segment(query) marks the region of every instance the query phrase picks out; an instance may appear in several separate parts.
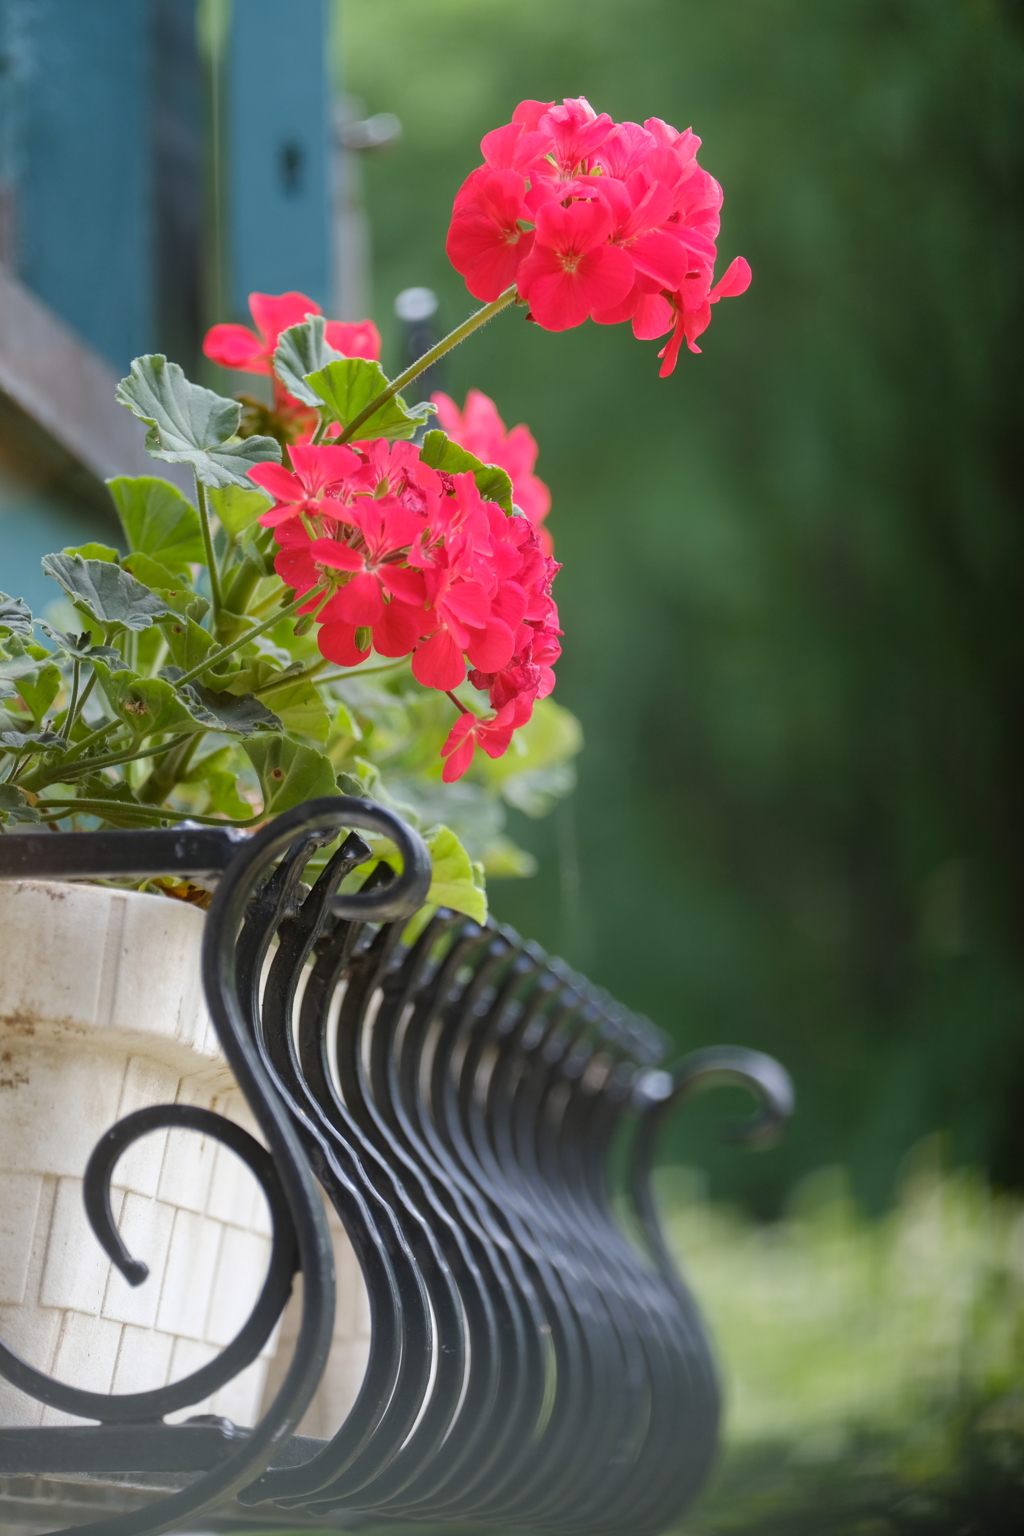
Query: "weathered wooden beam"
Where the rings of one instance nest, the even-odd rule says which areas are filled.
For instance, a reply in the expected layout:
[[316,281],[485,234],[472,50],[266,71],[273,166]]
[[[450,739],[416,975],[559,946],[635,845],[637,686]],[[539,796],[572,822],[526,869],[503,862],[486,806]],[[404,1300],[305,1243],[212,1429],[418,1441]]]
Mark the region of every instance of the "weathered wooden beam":
[[[19,412],[100,487],[107,478],[117,475],[159,474],[174,481],[187,493],[192,493],[191,476],[183,467],[155,462],[144,450],[144,428],[114,399],[118,374],[43,303],[0,265],[0,395],[11,410],[4,412],[8,431],[16,431]],[[31,436],[38,444],[39,431]]]

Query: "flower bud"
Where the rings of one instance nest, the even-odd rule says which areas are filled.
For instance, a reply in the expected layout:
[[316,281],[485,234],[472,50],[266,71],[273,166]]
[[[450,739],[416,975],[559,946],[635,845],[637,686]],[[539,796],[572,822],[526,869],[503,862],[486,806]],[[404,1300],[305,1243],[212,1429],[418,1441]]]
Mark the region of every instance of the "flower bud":
[[372,642],[372,632],[370,628],[361,626],[356,629],[355,634],[355,644],[357,649],[361,651],[369,649]]

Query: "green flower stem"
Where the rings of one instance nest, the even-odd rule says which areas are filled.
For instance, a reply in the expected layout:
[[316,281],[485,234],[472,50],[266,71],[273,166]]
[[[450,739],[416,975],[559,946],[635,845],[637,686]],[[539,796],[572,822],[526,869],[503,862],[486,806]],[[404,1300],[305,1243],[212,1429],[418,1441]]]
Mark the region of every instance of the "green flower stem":
[[233,653],[262,633],[273,627],[282,620],[297,612],[299,608],[320,594],[321,589],[317,589],[312,593],[305,593],[297,597],[293,603],[278,611],[262,623],[252,628],[236,639],[215,651],[208,654],[204,660],[176,680],[175,686],[179,689],[212,668],[220,661]]
[[69,716],[66,726],[65,734],[70,738],[70,732],[85,706],[96,683],[97,675],[93,670],[80,696],[73,716]]
[[137,741],[131,748],[74,764],[69,769],[67,763],[55,765],[44,781],[42,787],[49,783],[67,781],[73,777],[109,767],[122,765],[133,761],[161,756],[184,743],[191,741],[195,733],[186,733],[173,738],[161,746],[142,748]]
[[71,697],[67,713],[65,717],[65,724],[63,733],[65,741],[69,740],[71,730],[77,712],[81,665],[80,659],[76,656],[73,660],[73,677]]
[[512,303],[518,294],[514,284],[494,300],[469,317],[409,367],[359,413],[334,442],[345,443],[353,439],[362,425],[378,410],[410,383],[475,331]]
[[164,808],[118,803],[116,807],[110,801],[82,799],[73,800],[59,799],[39,803],[38,808],[45,819],[62,819],[67,816],[77,814],[93,815],[106,819],[112,808],[116,808],[135,817],[142,817],[154,822],[170,822],[183,819],[186,815],[189,821],[211,826],[254,827],[265,819],[261,813],[244,820],[190,813],[182,813]]
[[70,749],[64,763],[73,762],[82,756],[84,752],[101,741],[123,722],[116,719],[106,722]]
[[313,680],[320,680],[318,675],[329,663],[324,659],[298,672],[283,674],[276,676],[263,686],[253,691],[256,697]]
[[[61,781],[68,766],[80,759],[83,753],[100,742],[115,729],[121,726],[122,722],[116,719],[107,722],[72,748],[57,767],[61,771],[50,773],[41,765],[27,775],[21,787],[35,792],[49,783]],[[79,703],[79,712],[95,678],[95,672]]]
[[184,775],[199,744],[207,733],[199,732],[177,738],[176,749],[163,754],[159,764],[155,765],[136,792],[136,799],[159,806]]
[[210,525],[205,484],[196,475],[197,499],[205,552],[210,581],[213,612],[212,617],[215,628],[222,605],[222,597],[219,573],[217,567]]
[[356,679],[392,671],[397,669],[407,661],[409,657],[402,657],[388,663],[368,668],[357,668],[317,677],[316,681],[321,684],[328,684],[333,682],[352,678]]

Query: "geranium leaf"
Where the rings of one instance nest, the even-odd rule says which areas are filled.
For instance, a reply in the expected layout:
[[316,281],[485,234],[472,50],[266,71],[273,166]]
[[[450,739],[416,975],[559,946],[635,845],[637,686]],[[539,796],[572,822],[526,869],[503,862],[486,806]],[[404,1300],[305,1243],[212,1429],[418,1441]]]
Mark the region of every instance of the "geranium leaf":
[[0,731],[0,742],[6,750],[19,751],[32,751],[45,750],[65,746],[64,738],[57,733],[48,730],[25,733],[14,730]]
[[270,460],[280,462],[281,448],[274,438],[259,436],[238,438],[241,405],[187,380],[180,366],[157,354],[134,359],[130,375],[119,383],[116,398],[148,426],[145,446],[152,457],[170,462],[188,463],[202,482],[218,488],[232,484],[248,487],[247,473],[256,464]]
[[500,505],[510,516],[513,510],[513,490],[510,478],[506,471],[495,465],[486,465],[474,455],[454,442],[441,429],[433,429],[425,435],[421,450],[421,459],[433,468],[453,475],[471,470],[482,498]]
[[33,620],[31,612],[23,600],[0,592],[0,627],[23,639],[31,639],[33,631]]
[[476,883],[473,864],[468,853],[452,830],[444,825],[431,829],[424,836],[431,854],[432,868],[431,884],[427,898],[428,903],[462,912],[481,923],[487,919],[487,903],[485,893]]
[[161,626],[168,643],[174,663],[184,672],[189,671],[203,661],[210,651],[217,648],[217,640],[194,619],[182,615],[174,622]]
[[80,635],[66,634],[39,620],[39,627],[64,651],[72,658],[88,661],[99,659],[105,661],[114,671],[126,665],[116,649],[102,644],[94,644],[89,630]]
[[0,679],[7,681],[20,681],[31,676],[40,670],[40,663],[38,659],[20,650],[7,657],[0,657]]
[[54,554],[43,557],[43,571],[57,581],[75,604],[83,608],[92,619],[107,628],[139,631],[147,628],[159,618],[173,616],[174,610],[160,597],[119,566],[102,560],[87,560],[79,556]]
[[[318,400],[327,406],[335,420],[346,428],[389,384],[379,363],[360,358],[349,358],[329,363],[326,367],[310,374],[307,379]],[[390,399],[358,428],[358,440],[374,438],[398,439],[409,438],[436,408],[426,402],[408,409],[399,395]]]
[[236,538],[263,513],[267,511],[272,503],[264,494],[251,488],[247,490],[238,485],[233,484],[220,488],[212,488],[209,493],[209,505],[231,538]]
[[209,795],[207,813],[216,812],[237,820],[246,819],[253,814],[252,806],[240,797],[238,790],[238,778],[232,762],[236,749],[231,746],[226,746],[210,754],[192,767],[185,776],[183,783],[205,785]]
[[274,814],[313,798],[338,794],[334,770],[329,760],[316,750],[293,741],[284,735],[258,735],[246,741],[244,748],[258,775],[264,802],[263,816]]
[[280,334],[273,360],[273,368],[278,378],[292,396],[308,406],[318,408],[324,403],[306,380],[306,376],[323,369],[330,363],[344,358],[344,354],[327,343],[325,337],[326,317],[313,315],[304,321],[289,327]]
[[37,822],[41,819],[40,812],[29,805],[23,792],[15,786],[3,783],[0,787],[0,822],[13,824],[20,822]]
[[190,563],[204,561],[205,553],[198,513],[182,493],[170,482],[154,476],[116,477],[106,482],[115,504],[131,550],[145,555],[171,569],[185,572]]
[[184,593],[186,601],[194,597],[188,577],[182,573],[171,569],[142,552],[132,552],[123,558],[122,569],[126,570],[151,590],[156,589],[175,607]]
[[90,542],[82,545],[65,547],[60,553],[70,556],[78,555],[85,559],[91,559],[109,563],[119,564],[120,556],[119,551],[112,547],[98,542]]
[[198,721],[184,703],[171,683],[161,678],[143,678],[128,669],[115,672],[97,660],[94,667],[112,712],[127,726],[137,741],[151,734],[167,732],[190,733],[208,728],[205,722]]
[[23,677],[18,686],[18,690],[36,720],[41,720],[48,710],[56,697],[61,685],[61,675],[59,667],[52,662],[47,662],[39,667],[38,672]]
[[322,742],[328,739],[330,720],[327,709],[319,692],[311,681],[306,681],[275,688],[267,694],[267,700],[279,716],[286,729]]
[[[250,735],[257,731],[281,730],[282,721],[252,694],[236,695],[232,693],[215,691],[192,681],[179,689],[179,695],[186,704],[193,717],[208,728],[244,736]],[[166,667],[161,675],[176,686],[182,671],[176,667]]]

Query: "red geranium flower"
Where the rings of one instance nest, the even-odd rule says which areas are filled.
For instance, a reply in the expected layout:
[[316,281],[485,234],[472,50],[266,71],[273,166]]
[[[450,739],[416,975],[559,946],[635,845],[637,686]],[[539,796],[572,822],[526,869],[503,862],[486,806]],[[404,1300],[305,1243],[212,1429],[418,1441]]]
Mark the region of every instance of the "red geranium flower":
[[356,544],[320,537],[310,547],[314,561],[326,569],[349,573],[348,579],[323,609],[324,624],[340,621],[354,630],[361,628],[372,631],[373,643],[380,654],[396,658],[407,654],[431,625],[425,610],[425,588],[423,574],[404,565],[402,558],[419,532],[422,520],[391,498],[378,499],[362,498],[348,510],[361,536]]
[[465,277],[470,293],[484,302],[491,302],[515,280],[517,271],[533,245],[533,234],[521,228],[526,190],[525,178],[517,171],[482,168],[468,179],[458,195],[446,243],[446,251],[454,267]]
[[249,478],[276,498],[274,507],[257,519],[263,527],[276,527],[288,520],[306,514],[312,516],[326,515],[340,517],[341,510],[325,504],[332,491],[363,469],[363,462],[355,451],[344,445],[325,445],[317,446],[293,444],[289,452],[295,472],[290,472],[281,465],[270,462],[257,465],[249,473]]
[[538,210],[534,248],[518,273],[519,292],[528,300],[532,314],[545,329],[562,330],[582,324],[593,309],[606,309],[622,300],[633,286],[635,265],[623,249],[607,244],[613,217],[604,201],[575,201],[567,207],[549,202]]
[[491,718],[480,718],[468,710],[460,714],[440,751],[446,760],[442,773],[443,782],[450,783],[461,777],[470,766],[477,745],[493,759],[502,756],[509,746],[517,721],[515,703],[509,702]]
[[750,285],[752,274],[749,265],[744,258],[737,256],[729,266],[719,283],[709,290],[703,285],[694,284],[695,293],[688,293],[685,288],[673,296],[676,307],[676,322],[672,337],[659,354],[663,361],[659,376],[666,377],[673,373],[684,336],[691,352],[698,353],[702,350],[696,345],[696,340],[710,324],[711,316],[710,306],[723,298],[742,294]]

